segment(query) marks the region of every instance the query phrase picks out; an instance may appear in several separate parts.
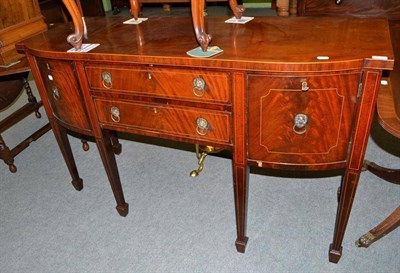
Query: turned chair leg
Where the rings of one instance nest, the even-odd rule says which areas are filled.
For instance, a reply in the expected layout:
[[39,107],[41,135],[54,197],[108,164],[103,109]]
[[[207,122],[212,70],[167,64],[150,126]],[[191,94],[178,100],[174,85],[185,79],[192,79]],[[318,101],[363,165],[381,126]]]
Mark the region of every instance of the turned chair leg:
[[9,167],[10,172],[15,173],[17,170],[16,166],[14,164],[14,160],[11,154],[11,150],[9,148],[5,143],[1,135],[0,136],[0,159],[4,159],[3,160]]

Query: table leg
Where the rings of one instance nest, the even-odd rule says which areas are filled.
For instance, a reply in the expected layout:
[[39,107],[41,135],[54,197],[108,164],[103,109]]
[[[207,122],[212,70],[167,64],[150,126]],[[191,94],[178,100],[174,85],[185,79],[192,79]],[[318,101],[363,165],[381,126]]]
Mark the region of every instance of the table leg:
[[246,236],[247,211],[248,189],[248,177],[249,171],[247,166],[240,165],[233,162],[233,170],[234,188],[235,208],[237,231],[237,238],[235,244],[238,252],[244,253],[248,239]]
[[247,152],[246,137],[245,139],[247,128],[247,115],[246,111],[247,107],[246,84],[246,75],[243,73],[234,73],[233,78],[234,83],[233,96],[234,103],[233,104],[233,131],[235,132],[234,137],[233,166],[233,180],[235,204],[235,208],[237,231],[237,238],[235,244],[238,252],[244,253],[248,239],[246,236],[247,214],[248,184],[249,172],[249,168],[247,164]]
[[83,186],[83,182],[81,178],[79,176],[75,162],[72,152],[70,144],[68,139],[67,130],[53,121],[52,123],[51,121],[53,131],[61,151],[64,159],[67,165],[69,171],[72,178],[72,182],[71,182],[75,189],[79,191],[82,190]]
[[118,212],[121,216],[126,216],[129,211],[129,205],[125,201],[120,179],[117,165],[113,148],[113,145],[111,141],[111,136],[109,130],[102,130],[102,136],[98,140],[96,137],[96,143],[105,169],[117,204],[116,208]]
[[349,218],[358,183],[363,163],[368,138],[375,109],[376,99],[380,85],[381,76],[380,72],[366,70],[363,74],[362,84],[363,90],[360,90],[357,104],[356,109],[356,117],[351,137],[352,141],[349,151],[345,173],[342,180],[336,219],[333,241],[330,245],[329,252],[329,262],[337,263],[340,260],[342,252],[342,243]]

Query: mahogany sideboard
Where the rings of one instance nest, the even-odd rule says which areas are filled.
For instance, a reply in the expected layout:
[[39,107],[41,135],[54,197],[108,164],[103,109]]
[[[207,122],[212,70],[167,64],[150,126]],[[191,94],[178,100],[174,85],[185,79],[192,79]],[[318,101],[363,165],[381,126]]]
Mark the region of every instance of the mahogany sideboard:
[[343,171],[333,240],[329,250],[329,261],[338,262],[342,253],[342,243],[361,171],[377,95],[383,70],[392,70],[394,60],[387,20],[380,18],[363,19],[359,18],[270,17],[256,18],[246,24],[227,24],[224,17],[208,17],[205,26],[213,35],[212,46],[219,46],[224,52],[210,58],[196,58],[188,56],[186,52],[198,46],[194,38],[191,17],[152,18],[139,25],[127,25],[122,22],[129,18],[117,17],[113,18],[87,18],[88,39],[83,43],[97,43],[101,45],[86,53],[67,52],[71,47],[64,38],[73,31],[70,26],[61,25],[17,45],[18,50],[26,54],[53,130],[72,177],[74,186],[81,190],[82,185],[67,137],[67,129],[94,137],[117,203],[117,210],[123,216],[127,215],[128,207],[123,194],[113,148],[115,142],[110,133],[115,131],[131,133],[222,148],[232,152],[233,182],[237,232],[236,247],[239,252],[244,252],[247,245],[246,226],[249,166],[296,171],[306,170],[310,171],[335,169]]

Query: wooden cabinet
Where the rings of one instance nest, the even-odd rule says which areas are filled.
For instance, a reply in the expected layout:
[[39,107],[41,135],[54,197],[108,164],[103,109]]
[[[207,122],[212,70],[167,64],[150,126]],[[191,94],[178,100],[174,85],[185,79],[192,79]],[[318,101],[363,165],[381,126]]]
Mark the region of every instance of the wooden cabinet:
[[44,22],[37,0],[1,0],[0,3],[0,64],[9,64],[23,57],[16,52],[14,44],[17,42],[46,30],[47,26]]
[[[237,228],[236,247],[239,252],[244,252],[248,241],[246,230],[249,166],[284,169],[292,171],[342,169],[343,178],[337,180],[341,188],[332,244],[329,249],[329,261],[338,263],[342,252],[342,243],[359,179],[383,70],[392,70],[394,62],[387,20],[380,18],[365,19],[344,17],[293,17],[283,20],[277,17],[260,17],[242,25],[227,24],[219,17],[207,17],[207,27],[213,35],[213,43],[223,49],[223,53],[210,58],[194,58],[187,55],[187,51],[198,46],[193,36],[192,21],[190,17],[169,17],[167,25],[164,18],[152,18],[139,25],[122,24],[127,18],[87,18],[89,42],[101,44],[89,52],[72,53],[66,51],[72,47],[65,42],[65,35],[72,30],[63,24],[45,34],[28,40],[17,47],[27,55],[54,132],[74,181],[79,179],[64,127],[74,121],[60,122],[69,119],[68,109],[84,116],[96,141],[117,205],[118,212],[124,216],[128,213],[128,206],[125,202],[114,154],[111,131],[125,132],[223,148],[231,151],[235,210]],[[69,91],[64,93],[70,99],[63,109],[55,107],[53,84]],[[51,61],[49,70],[42,62],[44,58]],[[51,72],[60,65],[60,74]],[[55,78],[49,80],[49,72]],[[336,191],[331,194],[336,198]]]

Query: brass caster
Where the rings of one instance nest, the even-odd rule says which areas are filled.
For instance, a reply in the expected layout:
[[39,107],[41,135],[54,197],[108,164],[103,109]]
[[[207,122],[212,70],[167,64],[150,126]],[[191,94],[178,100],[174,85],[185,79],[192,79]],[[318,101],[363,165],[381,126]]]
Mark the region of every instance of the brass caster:
[[[196,150],[196,156],[198,159],[198,168],[197,170],[193,170],[190,172],[190,176],[193,177],[197,177],[202,171],[204,167],[204,161],[207,155],[211,153],[217,153],[223,150],[221,149],[223,148],[218,148],[211,146],[200,146],[199,144],[195,144]],[[200,151],[201,149],[201,153]]]

